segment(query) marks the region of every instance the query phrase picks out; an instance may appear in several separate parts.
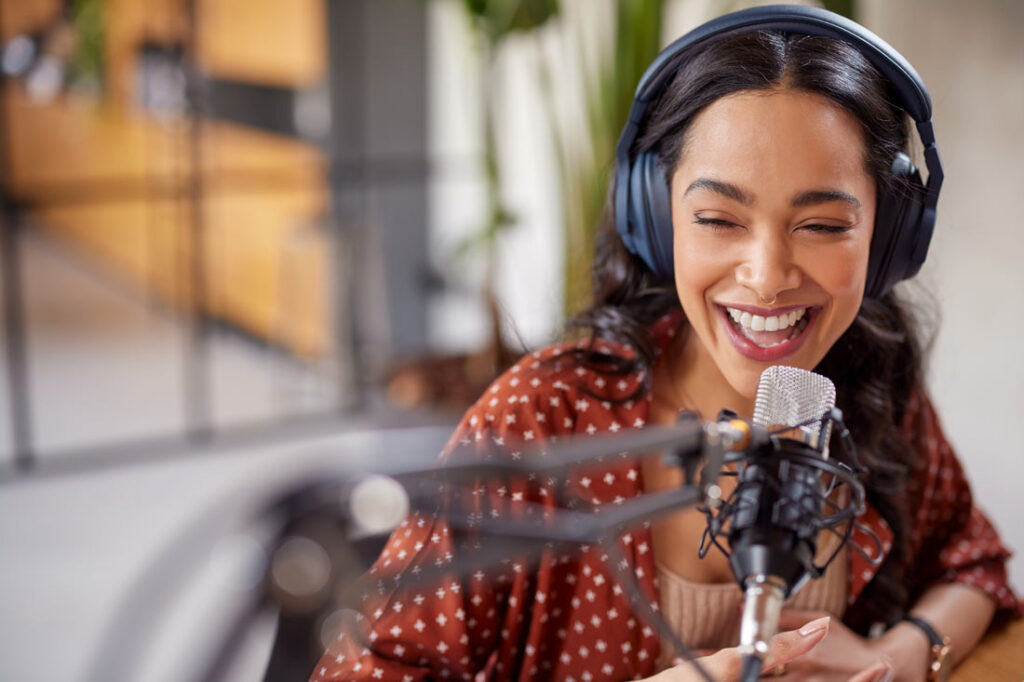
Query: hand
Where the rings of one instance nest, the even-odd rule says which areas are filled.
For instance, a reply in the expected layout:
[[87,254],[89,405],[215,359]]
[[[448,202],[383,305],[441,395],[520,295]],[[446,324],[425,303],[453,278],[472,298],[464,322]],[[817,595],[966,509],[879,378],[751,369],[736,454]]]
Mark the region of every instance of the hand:
[[[826,616],[809,622],[803,621],[799,629],[779,633],[771,640],[770,648],[763,667],[768,672],[781,666],[788,666],[804,657],[826,638],[830,631],[831,619]],[[730,682],[740,679],[742,657],[735,648],[726,648],[697,659],[706,672],[717,682]],[[695,682],[703,679],[692,665],[682,663],[649,678],[647,682]],[[875,682],[882,679],[891,669],[885,662],[851,676],[849,682]]]
[[[839,621],[832,623],[820,644],[787,666],[785,674],[774,678],[780,682],[795,680],[822,682],[894,680],[896,672],[893,662],[880,641],[872,641],[859,636]],[[784,609],[779,620],[779,629],[791,629],[815,622],[824,614],[820,612]],[[766,663],[765,668],[766,673],[771,670]]]

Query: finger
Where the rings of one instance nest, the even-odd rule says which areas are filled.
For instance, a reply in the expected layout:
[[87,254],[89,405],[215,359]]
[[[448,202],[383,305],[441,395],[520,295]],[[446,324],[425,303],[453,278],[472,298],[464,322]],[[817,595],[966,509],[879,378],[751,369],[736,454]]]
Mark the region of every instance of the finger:
[[[690,656],[696,658],[706,657],[712,655],[718,650],[715,649],[701,648],[699,649],[691,649],[689,652]],[[676,654],[671,661],[671,665],[675,666],[683,664],[687,662],[687,659]]]
[[850,678],[848,682],[889,682],[893,679],[894,673],[894,669],[888,660],[881,660]]
[[[830,618],[825,617],[806,624],[798,630],[779,633],[772,638],[763,669],[767,670],[795,659],[813,649],[828,633]],[[736,648],[727,648],[707,657],[700,659],[700,663],[715,680],[737,680],[742,669],[742,657]]]
[[803,624],[799,629],[780,632],[771,639],[769,651],[764,661],[763,669],[768,670],[776,666],[787,663],[792,660],[807,653],[811,650],[827,636],[832,619],[828,615]]

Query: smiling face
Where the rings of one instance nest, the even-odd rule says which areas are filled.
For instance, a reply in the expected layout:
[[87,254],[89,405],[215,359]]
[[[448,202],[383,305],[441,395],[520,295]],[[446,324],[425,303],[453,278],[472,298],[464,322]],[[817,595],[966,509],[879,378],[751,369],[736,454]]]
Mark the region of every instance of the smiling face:
[[815,94],[783,89],[770,91],[742,91],[717,100],[695,117],[685,137],[680,161],[671,178],[675,276],[678,297],[694,332],[687,336],[685,352],[691,369],[689,392],[722,392],[722,380],[746,401],[753,397],[761,371],[777,363],[812,370],[856,317],[863,297],[876,204],[875,180],[866,169],[864,135],[856,118],[830,100]]

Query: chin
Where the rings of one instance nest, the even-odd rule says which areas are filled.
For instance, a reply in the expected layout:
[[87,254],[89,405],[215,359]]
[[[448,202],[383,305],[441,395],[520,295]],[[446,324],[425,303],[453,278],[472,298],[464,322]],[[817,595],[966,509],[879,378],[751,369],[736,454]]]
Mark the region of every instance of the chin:
[[731,372],[727,375],[727,380],[733,390],[741,396],[752,401],[755,399],[761,373],[771,365],[766,365],[761,367]]
[[734,391],[741,396],[751,401],[755,399],[762,372],[772,366],[787,366],[810,371],[814,371],[817,365],[808,367],[806,362],[801,362],[799,358],[791,357],[774,362],[752,365],[748,367],[737,368],[726,374],[726,379]]

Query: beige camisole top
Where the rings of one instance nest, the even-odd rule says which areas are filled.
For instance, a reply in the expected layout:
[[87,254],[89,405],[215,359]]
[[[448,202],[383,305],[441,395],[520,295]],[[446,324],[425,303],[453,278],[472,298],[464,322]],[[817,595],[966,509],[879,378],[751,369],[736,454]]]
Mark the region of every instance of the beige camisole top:
[[[661,612],[667,623],[685,644],[693,649],[718,649],[737,645],[743,601],[743,596],[736,583],[715,583],[707,584],[690,582],[657,563]],[[845,546],[819,579],[807,581],[798,592],[787,600],[785,607],[825,611],[836,618],[842,618],[847,602],[847,551]],[[661,663],[667,667],[676,655],[671,645],[666,640],[662,647]]]

